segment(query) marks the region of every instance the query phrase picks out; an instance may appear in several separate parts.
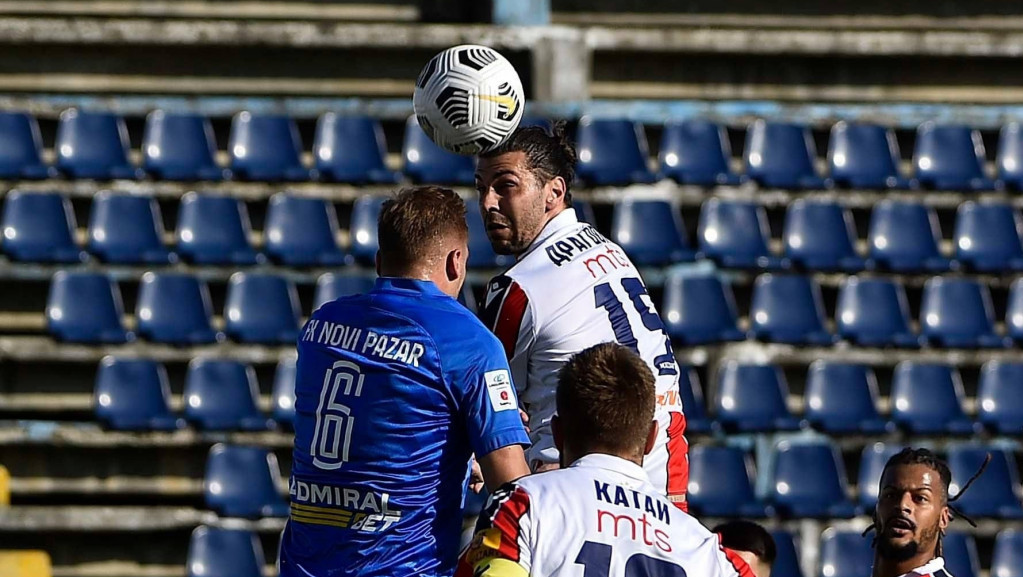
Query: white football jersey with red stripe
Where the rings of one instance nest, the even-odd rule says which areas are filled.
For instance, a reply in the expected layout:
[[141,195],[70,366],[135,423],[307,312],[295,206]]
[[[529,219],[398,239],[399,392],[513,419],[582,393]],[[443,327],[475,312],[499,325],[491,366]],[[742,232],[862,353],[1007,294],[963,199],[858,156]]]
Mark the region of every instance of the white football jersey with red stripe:
[[567,209],[551,220],[513,267],[488,284],[482,317],[504,345],[520,401],[528,414],[532,445],[525,456],[534,470],[538,464],[559,462],[549,424],[556,409],[555,396],[558,369],[573,355],[595,344],[614,341],[635,351],[649,364],[656,379],[658,438],[644,465],[652,484],[677,501],[685,495],[688,478],[688,445],[684,437],[685,419],[678,391],[679,371],[667,334],[638,271],[621,248],[588,224],[577,221],[574,209]]
[[923,566],[901,576],[902,577],[953,577],[946,569],[943,557],[936,557]]
[[649,481],[643,469],[636,464],[611,455],[589,454],[565,469],[532,475],[507,485],[493,495],[478,521],[474,538],[462,554],[455,577],[593,576],[610,577],[754,577],[749,567],[737,554],[721,548],[718,536],[668,501]]

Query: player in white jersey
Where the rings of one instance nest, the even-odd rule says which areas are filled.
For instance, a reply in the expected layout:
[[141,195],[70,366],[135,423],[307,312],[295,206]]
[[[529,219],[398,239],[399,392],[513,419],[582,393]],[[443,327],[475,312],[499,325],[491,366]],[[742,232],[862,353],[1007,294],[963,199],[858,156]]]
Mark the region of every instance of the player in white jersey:
[[589,225],[578,220],[572,205],[569,184],[574,178],[575,150],[558,125],[552,135],[538,127],[519,128],[500,148],[479,158],[476,180],[482,214],[492,246],[497,253],[516,255],[517,263],[488,284],[482,318],[504,344],[520,401],[528,414],[532,445],[525,456],[535,472],[557,467],[558,457],[549,426],[555,410],[554,392],[559,368],[574,354],[597,343],[616,342],[639,354],[656,376],[658,438],[644,465],[653,485],[684,510],[688,476],[688,445],[684,435],[685,419],[678,391],[679,371],[668,336],[638,271],[623,250]]
[[611,342],[590,347],[570,359],[560,371],[556,394],[558,412],[552,423],[554,441],[560,452],[562,469],[532,475],[506,485],[492,496],[478,522],[475,537],[462,554],[455,577],[583,576],[588,577],[753,577],[749,568],[739,556],[722,548],[719,537],[667,500],[649,480],[641,465],[645,451],[653,447],[659,425],[654,420],[654,378],[646,363],[626,347]]

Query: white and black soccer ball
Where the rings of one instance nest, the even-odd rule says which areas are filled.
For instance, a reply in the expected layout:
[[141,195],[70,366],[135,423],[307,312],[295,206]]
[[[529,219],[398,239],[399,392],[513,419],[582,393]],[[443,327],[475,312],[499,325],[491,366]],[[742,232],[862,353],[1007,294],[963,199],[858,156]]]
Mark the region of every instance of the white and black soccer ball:
[[520,78],[511,63],[492,48],[476,45],[460,45],[443,51],[430,60],[419,75],[413,97],[413,106],[419,125],[434,142],[444,149],[463,155],[476,155],[494,149],[514,131],[521,120],[524,96]]

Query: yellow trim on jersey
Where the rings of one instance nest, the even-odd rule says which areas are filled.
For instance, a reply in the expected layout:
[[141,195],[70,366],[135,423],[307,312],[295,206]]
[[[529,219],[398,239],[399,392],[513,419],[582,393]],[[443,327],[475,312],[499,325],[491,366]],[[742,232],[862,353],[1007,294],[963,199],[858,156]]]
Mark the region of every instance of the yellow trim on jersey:
[[353,523],[353,515],[357,521],[360,516],[365,516],[363,513],[357,516],[351,511],[340,509],[333,509],[297,504],[293,503],[291,506],[291,519],[302,523],[333,526],[341,528],[349,528]]
[[474,565],[473,577],[528,577],[527,571],[519,564],[510,560],[502,558],[487,558]]

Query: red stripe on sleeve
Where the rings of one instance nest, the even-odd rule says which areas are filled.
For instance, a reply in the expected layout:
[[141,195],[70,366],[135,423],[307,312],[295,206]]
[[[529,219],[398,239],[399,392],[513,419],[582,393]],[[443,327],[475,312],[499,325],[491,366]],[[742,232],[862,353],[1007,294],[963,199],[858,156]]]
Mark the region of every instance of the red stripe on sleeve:
[[[667,430],[667,443],[666,448],[668,453],[667,468],[667,483],[666,492],[669,497],[684,496],[687,491],[689,474],[688,463],[688,442],[684,435],[686,424],[685,415],[681,412],[672,412]],[[684,503],[679,501],[678,506]],[[682,508],[687,511],[687,506]]]
[[506,353],[506,357],[510,360],[514,355],[521,325],[528,302],[527,296],[517,283],[512,282],[509,286],[494,326],[494,332],[503,345]]
[[493,527],[499,529],[501,534],[501,542],[498,551],[502,557],[518,562],[520,558],[519,537],[521,530],[520,522],[529,509],[529,496],[522,488],[516,488],[498,510],[493,521]]
[[720,533],[718,536],[720,550],[724,553],[727,559],[740,577],[756,577],[756,575],[745,561],[733,550],[720,545]]

